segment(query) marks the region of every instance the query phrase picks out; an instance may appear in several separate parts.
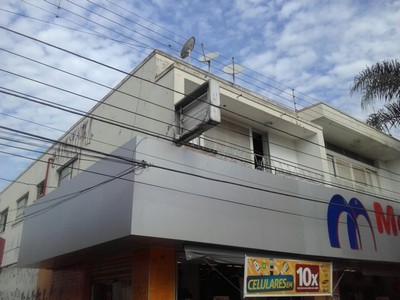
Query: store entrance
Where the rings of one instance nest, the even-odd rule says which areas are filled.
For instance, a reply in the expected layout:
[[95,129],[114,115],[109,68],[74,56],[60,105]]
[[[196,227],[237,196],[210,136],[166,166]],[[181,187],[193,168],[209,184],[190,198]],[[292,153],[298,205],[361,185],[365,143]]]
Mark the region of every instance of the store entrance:
[[91,300],[131,300],[132,296],[131,287],[131,281],[127,279],[125,280],[114,280],[95,282],[92,285],[92,291]]
[[366,275],[361,272],[346,272],[340,282],[339,286],[340,300],[377,300],[375,299],[385,300],[400,299],[400,276],[382,276]]
[[195,263],[181,263],[178,267],[178,300],[242,300],[242,286],[244,270],[243,265],[221,264],[211,264],[207,262],[199,262]]

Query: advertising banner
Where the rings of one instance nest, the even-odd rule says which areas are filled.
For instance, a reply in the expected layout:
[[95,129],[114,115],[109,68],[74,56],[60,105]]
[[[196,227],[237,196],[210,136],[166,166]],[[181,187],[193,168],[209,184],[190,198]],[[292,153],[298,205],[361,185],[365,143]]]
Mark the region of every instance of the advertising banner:
[[244,296],[249,297],[284,296],[323,296],[332,294],[332,264],[324,262],[300,261],[294,260],[252,257],[245,256],[245,273]]

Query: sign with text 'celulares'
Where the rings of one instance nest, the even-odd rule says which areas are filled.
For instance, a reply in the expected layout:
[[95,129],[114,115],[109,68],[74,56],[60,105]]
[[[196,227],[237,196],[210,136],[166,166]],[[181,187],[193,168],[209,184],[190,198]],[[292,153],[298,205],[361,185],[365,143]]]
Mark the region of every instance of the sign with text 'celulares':
[[332,263],[280,259],[253,257],[245,256],[245,270],[244,297],[255,297],[278,296],[288,295],[297,296],[323,296],[332,294]]

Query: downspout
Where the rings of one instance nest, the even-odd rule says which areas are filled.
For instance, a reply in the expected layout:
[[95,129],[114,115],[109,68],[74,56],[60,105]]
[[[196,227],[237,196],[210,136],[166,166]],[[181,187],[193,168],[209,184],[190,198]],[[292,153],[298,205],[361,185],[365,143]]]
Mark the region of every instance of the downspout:
[[54,162],[54,158],[49,158],[47,164],[46,173],[45,177],[43,191],[42,190],[42,195],[43,197],[46,193],[48,181],[50,165]]

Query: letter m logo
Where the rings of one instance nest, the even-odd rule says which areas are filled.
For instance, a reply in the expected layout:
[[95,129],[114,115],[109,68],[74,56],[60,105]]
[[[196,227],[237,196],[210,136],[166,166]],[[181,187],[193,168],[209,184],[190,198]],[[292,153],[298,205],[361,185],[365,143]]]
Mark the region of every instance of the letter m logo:
[[[374,203],[374,208],[376,219],[378,230],[379,233],[383,233],[385,228],[385,232],[390,236],[393,231],[393,235],[397,237],[398,233],[393,207],[389,205],[387,205],[386,211],[386,215],[383,211],[382,207],[379,203],[375,202]],[[400,229],[400,217],[398,217],[398,222],[397,222]]]
[[377,249],[375,238],[372,225],[368,214],[364,206],[357,198],[352,198],[348,203],[341,195],[337,194],[331,198],[329,203],[327,217],[329,237],[331,246],[335,248],[340,248],[339,234],[338,230],[340,217],[343,213],[347,215],[347,229],[349,241],[351,249],[358,250],[362,250],[362,244],[359,227],[357,220],[360,216],[364,217],[368,223],[373,237],[375,249],[376,251]]

